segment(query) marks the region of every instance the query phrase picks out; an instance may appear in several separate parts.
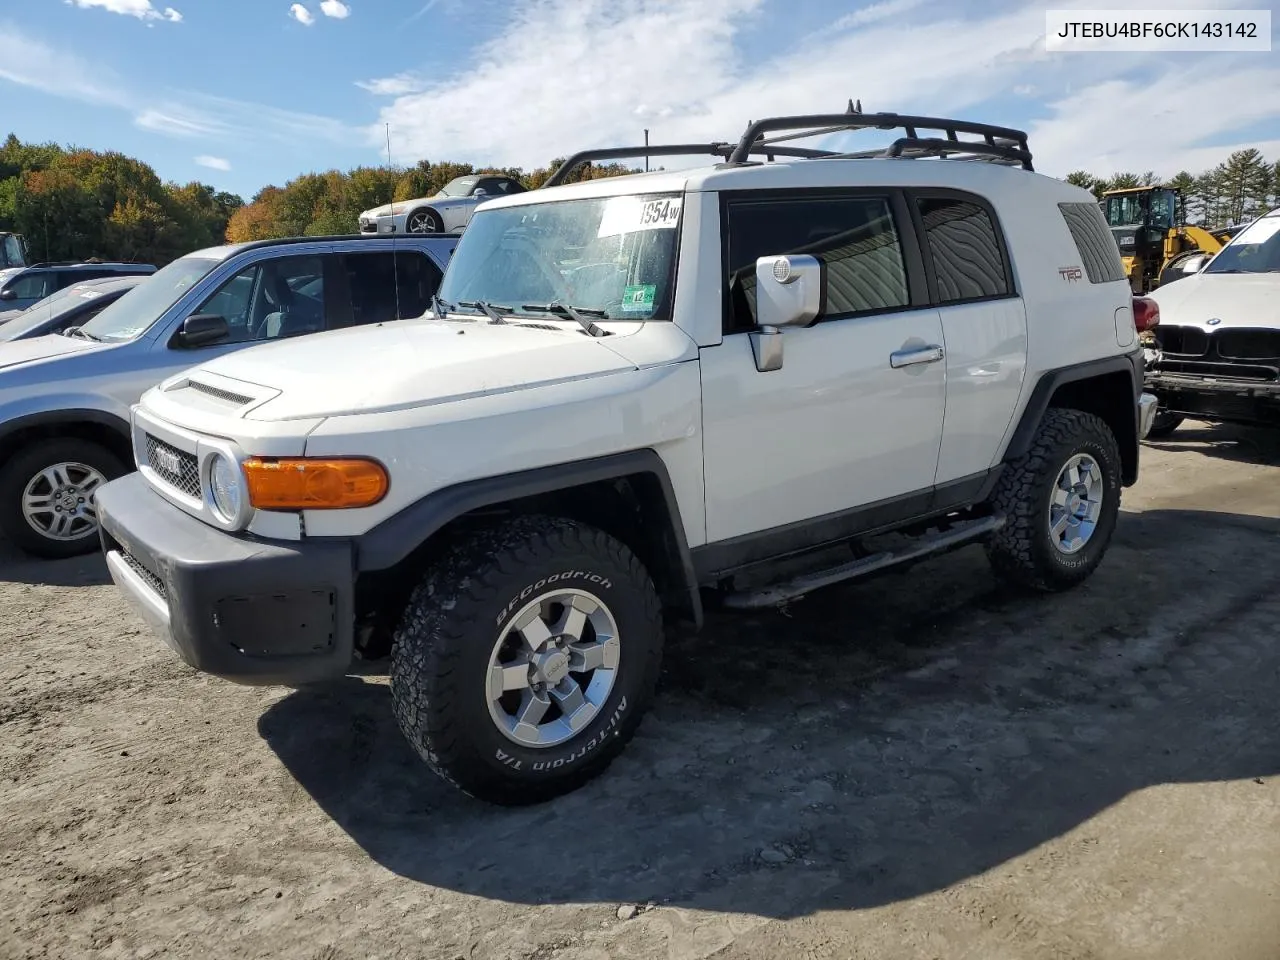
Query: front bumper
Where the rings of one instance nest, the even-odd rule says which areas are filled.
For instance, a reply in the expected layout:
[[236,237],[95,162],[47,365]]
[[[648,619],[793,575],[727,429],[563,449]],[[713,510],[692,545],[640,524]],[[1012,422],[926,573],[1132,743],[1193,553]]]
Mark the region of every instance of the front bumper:
[[201,671],[242,684],[307,684],[344,675],[352,660],[354,621],[354,551],[349,541],[264,541],[225,533],[191,517],[153,492],[138,472],[103,485],[95,496],[104,552],[112,579],[151,626],[186,663]]
[[359,218],[359,228],[361,233],[370,234],[392,234],[402,232],[399,228],[397,218],[388,215],[374,218]]
[[1157,396],[1162,411],[1205,421],[1258,425],[1280,426],[1280,383],[1219,378],[1210,379],[1164,374],[1149,371],[1146,378],[1146,389]]

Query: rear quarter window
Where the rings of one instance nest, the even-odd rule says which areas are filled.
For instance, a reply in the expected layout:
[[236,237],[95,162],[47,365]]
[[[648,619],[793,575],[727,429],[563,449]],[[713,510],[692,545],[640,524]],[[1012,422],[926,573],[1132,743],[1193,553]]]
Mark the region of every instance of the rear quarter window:
[[1065,202],[1057,204],[1072,237],[1089,280],[1093,284],[1113,282],[1125,279],[1125,273],[1118,248],[1104,217],[1096,204],[1091,202]]

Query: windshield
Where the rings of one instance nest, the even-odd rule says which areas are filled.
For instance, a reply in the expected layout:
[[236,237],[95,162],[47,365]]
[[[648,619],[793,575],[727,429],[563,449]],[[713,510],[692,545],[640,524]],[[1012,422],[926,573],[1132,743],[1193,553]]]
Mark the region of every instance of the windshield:
[[90,338],[111,342],[120,342],[132,339],[142,334],[188,290],[222,261],[190,257],[184,257],[174,261],[146,279],[105,309],[81,328],[81,332]]
[[680,194],[657,194],[550,202],[485,210],[474,215],[447,268],[439,296],[454,306],[463,301],[483,301],[524,314],[523,305],[548,305],[555,302],[593,311],[603,319],[668,320],[670,312],[682,202]]
[[474,177],[464,177],[460,178],[456,178],[448,183],[440,190],[439,195],[449,197],[464,197],[468,195],[478,178]]
[[51,321],[77,310],[88,302],[105,297],[113,297],[118,291],[118,287],[106,290],[93,286],[71,286],[55,293],[24,311],[10,322],[0,327],[0,338],[15,339]]
[[1138,225],[1143,224],[1143,212],[1138,192],[1106,198],[1106,218],[1110,227]]
[[6,234],[0,237],[0,265],[15,266],[23,265],[25,261],[21,243],[16,235]]
[[1252,223],[1234,237],[1204,269],[1203,273],[1257,273],[1280,272],[1280,210],[1276,210]]

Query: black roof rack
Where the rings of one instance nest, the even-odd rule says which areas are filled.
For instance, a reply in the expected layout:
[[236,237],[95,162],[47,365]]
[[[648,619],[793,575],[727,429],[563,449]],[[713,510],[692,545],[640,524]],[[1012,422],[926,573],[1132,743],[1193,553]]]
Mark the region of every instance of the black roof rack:
[[[953,119],[883,113],[866,114],[861,111],[861,104],[851,101],[845,113],[773,117],[751,122],[727,161],[733,165],[747,162],[751,154],[758,153],[781,142],[841,132],[869,129],[887,130],[900,129],[907,134],[886,149],[849,153],[825,152],[824,156],[848,158],[936,156],[970,160],[984,160],[1019,165],[1029,171],[1034,169],[1025,131],[994,125]],[[945,138],[920,136],[921,130],[945,132]],[[959,134],[978,135],[982,140],[961,140]],[[775,131],[796,131],[766,139],[766,134]]]
[[[572,155],[541,185],[545,188],[562,184],[573,171],[584,164],[607,160],[646,157],[710,155],[727,160],[735,149],[735,144],[720,141],[712,143],[636,146],[584,150]],[[751,149],[750,153],[766,155],[771,161],[776,156],[799,158],[814,158],[834,155],[832,151],[800,147],[773,147],[761,146]]]

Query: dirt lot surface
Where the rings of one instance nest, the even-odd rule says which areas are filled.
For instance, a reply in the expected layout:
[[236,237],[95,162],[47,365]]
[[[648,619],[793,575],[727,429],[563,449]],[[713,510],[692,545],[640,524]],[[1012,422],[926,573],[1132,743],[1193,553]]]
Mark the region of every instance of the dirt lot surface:
[[192,674],[151,637],[107,583],[100,559],[37,564],[0,549],[0,957],[594,960],[598,958],[1071,958],[1271,960],[1280,956],[1280,453],[1275,437],[1231,429],[1190,428],[1165,444],[1146,446],[1141,483],[1126,494],[1116,542],[1095,579],[1072,594],[1031,600],[998,589],[976,547],[899,574],[809,597],[784,616],[714,617],[703,637],[671,645],[657,706],[631,747],[601,780],[556,804],[515,811],[480,806],[433,779],[397,734],[383,677],[358,678],[322,692],[243,688]]

